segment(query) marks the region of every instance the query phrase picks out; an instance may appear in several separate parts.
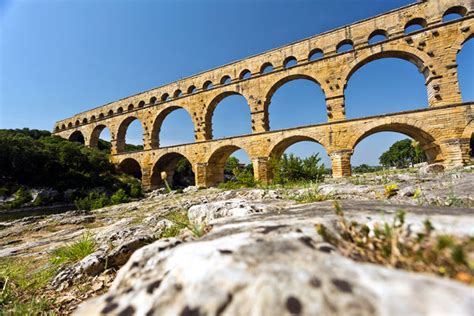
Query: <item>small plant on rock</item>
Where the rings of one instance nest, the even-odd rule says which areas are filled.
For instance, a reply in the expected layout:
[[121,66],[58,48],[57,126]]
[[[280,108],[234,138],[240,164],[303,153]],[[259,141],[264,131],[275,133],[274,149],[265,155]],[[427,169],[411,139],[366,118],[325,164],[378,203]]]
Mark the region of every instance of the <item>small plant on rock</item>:
[[51,261],[54,265],[59,265],[69,263],[74,263],[79,261],[95,251],[97,247],[96,243],[93,237],[89,233],[85,233],[79,240],[73,243],[56,249],[52,252],[52,256]]
[[384,190],[384,196],[387,198],[389,198],[397,194],[398,188],[397,184],[387,184],[389,185],[385,185]]

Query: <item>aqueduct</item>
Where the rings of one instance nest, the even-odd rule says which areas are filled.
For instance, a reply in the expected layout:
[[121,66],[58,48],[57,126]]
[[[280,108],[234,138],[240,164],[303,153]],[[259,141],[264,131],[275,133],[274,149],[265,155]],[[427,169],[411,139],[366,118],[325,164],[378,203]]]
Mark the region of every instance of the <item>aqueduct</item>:
[[[111,158],[116,165],[142,179],[144,188],[153,188],[161,185],[160,172],[165,170],[170,177],[178,160],[184,156],[192,164],[196,185],[203,187],[212,186],[223,180],[225,160],[236,150],[244,149],[252,161],[255,178],[263,182],[270,181],[269,156],[280,155],[291,145],[302,140],[315,141],[323,146],[331,158],[334,177],[350,176],[351,172],[350,158],[357,143],[369,135],[383,130],[403,133],[420,142],[430,162],[440,162],[451,168],[469,162],[469,140],[474,129],[474,103],[462,103],[457,73],[456,57],[465,42],[474,37],[473,0],[423,0],[411,5],[238,61],[141,93],[104,105],[57,122],[53,133],[65,138],[79,140],[92,147],[97,147],[100,132],[106,127],[110,130],[112,147]],[[364,65],[378,59],[395,57],[406,60],[414,64],[424,76],[429,106],[424,109],[346,120],[344,91],[349,78]],[[320,86],[326,97],[327,123],[273,131],[269,131],[269,118],[268,109],[272,95],[284,83],[300,78],[309,79]],[[250,107],[252,134],[213,140],[212,125],[213,111],[222,99],[233,94],[243,95]],[[194,143],[165,147],[160,147],[159,134],[164,119],[175,109],[185,109],[193,119],[195,139]],[[143,128],[143,151],[124,152],[126,128],[135,120],[139,120]],[[460,18],[450,21],[442,21],[447,14],[457,14]],[[351,45],[350,51],[339,52],[342,45]],[[380,42],[371,43],[373,36],[384,37]],[[419,30],[408,32],[415,24]]]

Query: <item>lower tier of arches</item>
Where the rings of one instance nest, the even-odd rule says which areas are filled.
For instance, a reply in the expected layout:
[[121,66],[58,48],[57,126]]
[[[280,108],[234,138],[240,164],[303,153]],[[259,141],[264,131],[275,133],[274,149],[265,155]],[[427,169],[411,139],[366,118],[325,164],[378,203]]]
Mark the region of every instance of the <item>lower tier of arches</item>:
[[425,153],[429,163],[442,163],[448,168],[467,164],[470,160],[470,139],[473,129],[473,102],[449,106],[384,115],[315,125],[269,132],[175,146],[113,155],[112,160],[120,170],[133,170],[133,176],[141,175],[143,185],[145,189],[153,189],[173,182],[173,176],[182,159],[186,160],[190,166],[186,176],[195,178],[187,181],[201,187],[210,187],[224,181],[224,169],[227,159],[236,151],[242,149],[248,156],[252,164],[255,179],[265,184],[272,180],[270,164],[271,157],[280,157],[289,146],[301,141],[313,141],[323,146],[331,160],[333,177],[351,176],[351,156],[359,142],[373,134],[381,132],[396,132],[409,136],[418,142]]

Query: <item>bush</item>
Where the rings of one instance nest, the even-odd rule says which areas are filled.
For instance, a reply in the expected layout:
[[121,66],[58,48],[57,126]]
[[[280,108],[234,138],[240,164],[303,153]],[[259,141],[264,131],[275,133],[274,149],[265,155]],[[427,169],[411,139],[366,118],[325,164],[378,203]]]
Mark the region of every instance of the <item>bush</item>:
[[280,158],[271,157],[270,162],[270,170],[273,174],[273,181],[274,183],[283,185],[292,182],[303,181],[314,181],[318,182],[323,180],[326,170],[324,164],[320,164],[321,159],[317,153],[304,159],[297,157],[292,154],[289,155],[285,154]]
[[91,192],[86,197],[77,199],[73,202],[78,210],[84,210],[88,211],[101,208],[106,206],[110,204],[110,203],[109,199],[105,193]]
[[129,197],[127,194],[124,189],[118,189],[117,192],[110,197],[110,204],[114,205],[127,202],[129,201]]
[[13,201],[11,201],[7,202],[0,206],[0,208],[8,209],[12,209],[20,207],[29,202],[31,202],[32,198],[30,191],[22,187],[21,187],[15,192],[14,196],[15,196]]

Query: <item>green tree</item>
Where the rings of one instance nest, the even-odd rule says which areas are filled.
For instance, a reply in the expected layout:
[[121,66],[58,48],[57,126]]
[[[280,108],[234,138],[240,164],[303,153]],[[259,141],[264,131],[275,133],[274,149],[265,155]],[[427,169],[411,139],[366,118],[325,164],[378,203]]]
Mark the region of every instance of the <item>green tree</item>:
[[424,153],[420,147],[419,143],[411,140],[412,139],[404,139],[396,142],[390,147],[388,151],[384,152],[379,158],[379,163],[385,167],[389,167],[406,168],[414,164],[426,161],[426,157]]
[[298,157],[291,154],[289,155],[285,154],[279,158],[272,157],[270,160],[270,170],[273,174],[273,183],[284,184],[289,182],[302,181],[321,181],[323,178],[326,170],[324,164],[320,163],[321,159],[317,153],[304,159]]

